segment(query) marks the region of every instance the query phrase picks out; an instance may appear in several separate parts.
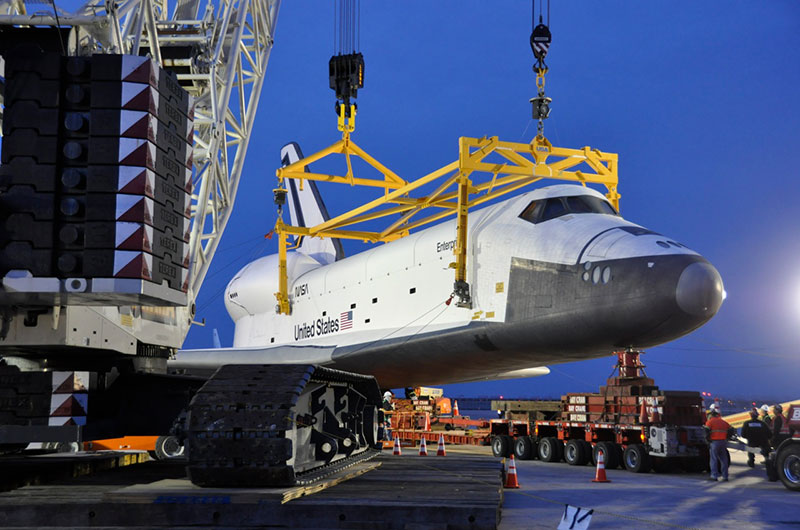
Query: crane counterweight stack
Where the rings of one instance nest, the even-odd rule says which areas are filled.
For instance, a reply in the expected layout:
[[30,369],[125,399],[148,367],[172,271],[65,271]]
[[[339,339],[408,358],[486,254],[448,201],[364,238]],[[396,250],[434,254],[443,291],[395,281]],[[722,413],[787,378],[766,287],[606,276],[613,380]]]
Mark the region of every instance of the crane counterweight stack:
[[[166,361],[181,345],[195,317],[195,301],[233,208],[272,46],[279,5],[279,0],[203,2],[199,0],[110,2],[91,0],[72,13],[51,2],[46,10],[30,13],[25,2],[0,0],[1,52],[5,61],[2,167],[0,178],[0,392],[14,392],[15,400],[0,398],[0,451],[26,441],[67,441],[63,424],[91,436],[110,437],[167,432],[199,380],[166,376]],[[53,417],[40,404],[50,400],[50,374],[84,374],[78,409],[73,416]]]

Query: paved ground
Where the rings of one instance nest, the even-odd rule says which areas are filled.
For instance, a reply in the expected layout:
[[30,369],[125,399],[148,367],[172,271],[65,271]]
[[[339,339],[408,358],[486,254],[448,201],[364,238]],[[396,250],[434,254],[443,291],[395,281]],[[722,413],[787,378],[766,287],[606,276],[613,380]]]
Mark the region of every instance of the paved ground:
[[544,463],[537,460],[518,462],[518,475],[521,488],[517,490],[505,489],[500,529],[557,528],[566,503],[596,510],[589,525],[592,530],[603,528],[733,528],[800,528],[800,493],[786,490],[780,482],[771,483],[766,480],[763,465],[757,465],[754,470],[746,466],[746,453],[731,450],[732,462],[729,482],[710,482],[707,475],[677,473],[673,474],[636,474],[621,470],[606,471],[611,483],[591,483],[595,471],[591,466],[582,467]]

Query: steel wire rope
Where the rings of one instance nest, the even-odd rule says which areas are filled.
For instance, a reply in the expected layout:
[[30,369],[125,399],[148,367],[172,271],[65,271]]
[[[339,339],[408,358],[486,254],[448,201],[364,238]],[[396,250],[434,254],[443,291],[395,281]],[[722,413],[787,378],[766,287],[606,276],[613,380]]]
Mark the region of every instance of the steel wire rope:
[[261,236],[255,236],[255,237],[247,239],[242,242],[226,247],[218,248],[216,252],[226,252],[235,248],[237,248],[245,245],[250,244],[256,241],[261,241],[265,238]]
[[776,367],[785,366],[783,363],[752,365],[720,366],[721,365],[689,365],[681,363],[673,363],[648,360],[648,363],[689,368],[708,369],[750,369],[770,367]]
[[59,43],[64,56],[67,56],[67,52],[64,45],[61,33],[60,26],[60,22],[55,0],[45,0],[46,3],[51,3],[53,8],[54,16],[56,21],[56,25],[55,29],[58,34]]
[[793,358],[780,355],[769,352],[761,352],[750,349],[746,349],[729,346],[724,345],[724,344],[699,338],[694,338],[693,336],[693,340],[714,346],[722,348],[726,348],[731,351],[734,351],[753,355],[762,356],[787,360],[794,360]]
[[[257,245],[249,254],[243,253],[234,259],[213,272],[206,277],[206,280],[210,279],[219,274],[234,264],[239,262],[244,258],[251,260],[262,250],[262,245]],[[216,301],[219,296],[228,286],[229,282],[227,282],[219,289],[212,294],[206,303],[199,307],[197,311],[199,312],[204,310]]]
[[593,388],[596,386],[595,384],[588,381],[588,380],[584,379],[574,376],[550,366],[547,366],[550,370],[560,375],[577,381]]

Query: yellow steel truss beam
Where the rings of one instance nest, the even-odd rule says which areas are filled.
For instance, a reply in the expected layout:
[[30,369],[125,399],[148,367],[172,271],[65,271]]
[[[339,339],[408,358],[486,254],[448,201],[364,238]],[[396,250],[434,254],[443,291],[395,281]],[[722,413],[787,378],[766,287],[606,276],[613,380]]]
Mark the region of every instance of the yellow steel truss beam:
[[[281,313],[289,314],[291,310],[288,292],[286,257],[288,235],[353,239],[368,242],[389,242],[408,235],[411,231],[456,214],[455,277],[455,291],[462,306],[470,306],[469,286],[466,281],[467,243],[467,222],[469,209],[544,179],[601,184],[607,189],[606,197],[619,209],[618,176],[617,169],[618,155],[589,148],[575,149],[553,147],[547,139],[537,137],[530,143],[505,142],[496,138],[459,138],[459,159],[411,182],[407,182],[368,154],[350,139],[351,127],[344,127],[342,140],[306,158],[276,171],[280,183],[287,179],[310,180],[384,189],[382,196],[313,227],[297,227],[286,225],[279,219],[274,230],[279,236],[279,291],[276,295]],[[306,172],[310,164],[335,154],[344,155],[346,167],[345,175]],[[398,213],[402,216],[380,231],[343,229]],[[358,157],[380,174],[381,178],[355,177],[351,157]],[[428,195],[414,197],[410,194],[439,180],[439,185]],[[429,208],[442,210],[411,223],[412,217]],[[491,179],[477,183],[479,173],[490,173]]]

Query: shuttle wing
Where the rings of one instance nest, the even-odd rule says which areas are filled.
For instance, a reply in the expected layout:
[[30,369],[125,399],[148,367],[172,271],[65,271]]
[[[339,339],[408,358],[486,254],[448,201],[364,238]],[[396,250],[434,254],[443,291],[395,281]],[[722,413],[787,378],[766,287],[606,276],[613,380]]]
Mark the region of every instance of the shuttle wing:
[[169,369],[208,370],[214,370],[224,365],[233,364],[314,364],[323,365],[331,362],[334,346],[298,346],[284,345],[275,347],[239,347],[180,350],[174,359],[168,361]]

